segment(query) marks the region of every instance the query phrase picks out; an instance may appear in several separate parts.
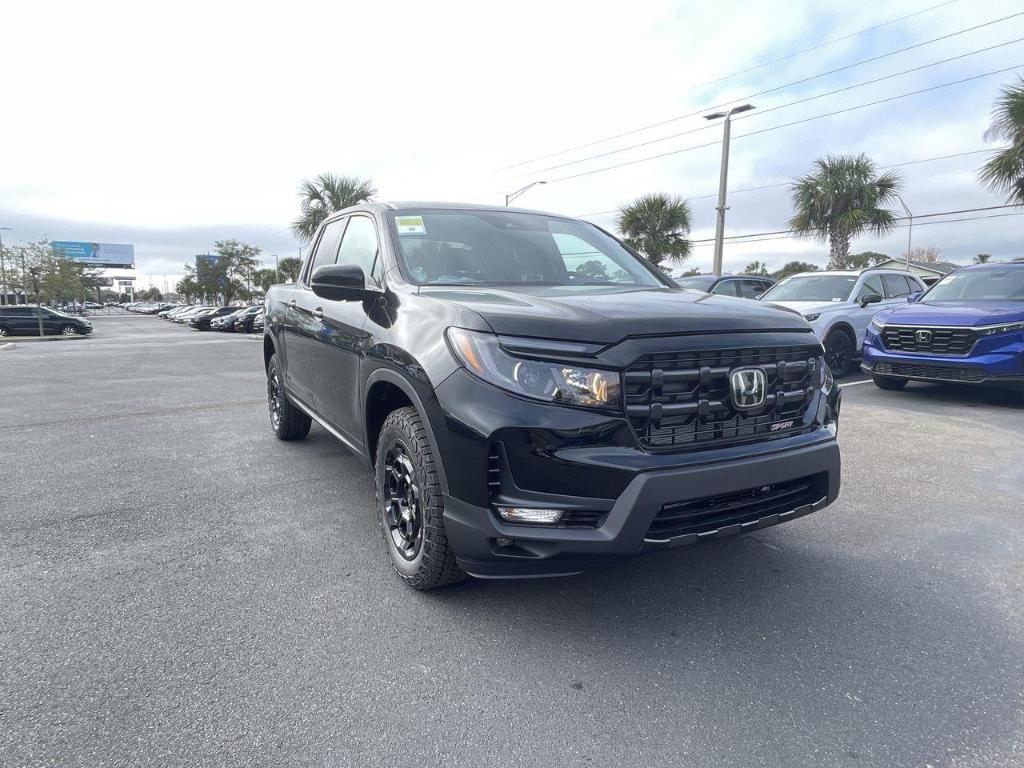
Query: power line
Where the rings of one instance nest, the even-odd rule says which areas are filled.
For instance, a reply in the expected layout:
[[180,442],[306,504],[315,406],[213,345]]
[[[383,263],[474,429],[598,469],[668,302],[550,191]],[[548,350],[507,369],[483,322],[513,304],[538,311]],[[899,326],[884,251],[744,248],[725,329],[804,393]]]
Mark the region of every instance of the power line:
[[[830,96],[917,72],[1024,41],[1024,36],[1018,38],[951,57],[857,83],[771,107],[736,118],[734,122],[764,115],[776,111]],[[611,150],[532,171],[531,174],[538,174],[571,166],[662,142],[701,131],[720,128],[717,124],[710,123],[699,127]],[[743,101],[753,97],[743,97]],[[1015,15],[1024,15],[1024,11]],[[715,109],[718,107],[709,107],[706,109]]]
[[[980,154],[988,154],[995,150],[989,149],[975,150],[907,161],[878,166],[879,169],[889,169],[936,161]],[[729,195],[789,186],[793,181],[785,181],[770,184],[748,187],[743,187],[729,190]],[[579,214],[574,215],[578,218],[587,218],[619,213],[619,208]],[[683,195],[682,197],[687,201],[717,198],[717,191],[694,196]]]
[[[765,133],[779,129],[878,105],[960,84],[1011,71],[1023,66],[1023,63],[974,76],[929,87],[833,111],[733,136],[733,140]],[[719,144],[718,140],[632,160],[561,177],[546,180],[547,185],[616,169]]]
[[[947,0],[947,1],[895,19],[863,29],[853,33],[827,41],[803,50],[774,59],[770,61],[697,84],[683,91],[681,96],[709,85],[777,63],[866,33],[940,8],[949,5],[959,0]],[[671,118],[626,131],[615,135],[591,141],[586,143],[538,157],[508,165],[497,169],[499,171],[507,170],[554,157],[564,154],[635,134],[651,128],[658,127],[697,114],[706,110],[702,110],[688,114]],[[893,55],[909,48],[887,54],[885,55]],[[969,30],[963,30],[954,34],[960,34]],[[919,45],[924,45],[935,41],[928,41]],[[743,101],[751,97],[743,97]],[[819,77],[830,73],[814,76]]]
[[[939,223],[949,223],[1010,215],[1021,215],[1024,211],[1020,211],[1012,214],[997,214],[993,216],[983,216],[935,222],[921,222],[917,220],[937,217],[998,210],[1021,207],[1017,204],[1004,204],[998,205],[921,214],[912,217],[904,216],[894,217],[894,221],[899,222],[907,221],[907,224],[895,224],[896,228],[910,225],[920,226]],[[755,242],[772,239],[787,239],[803,237],[813,237],[813,235],[800,235],[795,233],[790,229],[771,231],[728,236],[724,239],[734,243]],[[691,245],[704,245],[713,243],[715,238],[706,238],[698,240],[690,240]],[[747,238],[760,238],[753,241]]]

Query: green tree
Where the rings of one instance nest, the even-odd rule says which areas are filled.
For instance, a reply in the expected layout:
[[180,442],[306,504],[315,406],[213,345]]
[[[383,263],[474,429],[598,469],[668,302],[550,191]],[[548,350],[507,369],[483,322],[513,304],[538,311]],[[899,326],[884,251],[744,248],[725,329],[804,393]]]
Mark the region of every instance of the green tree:
[[687,202],[677,197],[661,194],[651,194],[639,198],[620,208],[617,225],[628,245],[641,253],[655,266],[660,266],[662,260],[680,263],[691,255],[692,247],[688,237],[691,227],[691,214]]
[[864,251],[856,254],[850,254],[847,258],[846,264],[849,269],[865,269],[876,265],[889,259],[888,255],[882,253],[871,251]]
[[1024,77],[1018,84],[1004,88],[993,109],[991,125],[984,135],[986,141],[1006,140],[1008,144],[983,165],[979,172],[980,181],[990,190],[1005,194],[1006,202],[1024,206]]
[[770,275],[778,281],[786,277],[803,272],[810,272],[819,271],[818,266],[814,264],[800,261],[792,261],[787,263],[781,268]]
[[38,287],[40,300],[45,303],[58,304],[69,302],[80,302],[95,297],[95,291],[98,285],[98,271],[81,262],[70,259],[54,249],[49,240],[43,240],[4,247],[8,281],[12,289],[33,296]]
[[273,285],[281,281],[274,269],[260,269],[253,274],[252,281],[259,289],[265,292]]
[[769,273],[766,265],[760,261],[753,261],[746,266],[742,274],[755,275],[768,275]]
[[200,296],[200,289],[195,277],[194,271],[190,265],[185,266],[185,276],[176,284],[175,288],[176,292],[182,295],[186,303],[191,303],[192,298]]
[[991,254],[985,253],[979,253],[973,258],[973,263],[978,264],[984,264],[989,263],[991,258]]
[[292,232],[301,240],[305,242],[310,241],[321,223],[332,213],[366,201],[378,193],[371,181],[352,177],[324,173],[311,180],[305,180],[301,183],[299,193],[301,200],[300,206],[301,214],[291,225]]
[[296,257],[281,258],[278,264],[278,268],[283,278],[290,282],[297,282],[302,266],[302,260]]
[[881,206],[894,202],[901,182],[898,175],[891,171],[878,175],[873,161],[863,154],[858,156],[830,156],[815,161],[816,171],[794,181],[791,190],[794,213],[788,224],[795,234],[812,236],[819,241],[830,245],[830,268],[845,269],[852,237],[866,231],[881,235],[895,227],[895,213]]
[[197,295],[211,302],[222,300],[224,304],[229,304],[237,298],[249,298],[251,294],[250,288],[252,277],[259,265],[258,257],[262,249],[233,239],[215,241],[215,254],[205,258],[201,257],[197,259],[196,266],[186,265],[186,277],[193,277],[197,285]]
[[150,301],[157,302],[163,300],[163,295],[154,285],[141,291],[136,295],[136,299],[140,301]]

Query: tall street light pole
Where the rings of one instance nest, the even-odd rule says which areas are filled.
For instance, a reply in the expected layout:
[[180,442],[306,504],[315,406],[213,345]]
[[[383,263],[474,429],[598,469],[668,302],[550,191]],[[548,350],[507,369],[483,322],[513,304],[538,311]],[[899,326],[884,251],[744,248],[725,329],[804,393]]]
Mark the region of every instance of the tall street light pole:
[[912,235],[913,215],[910,211],[900,195],[896,195],[909,220],[908,231],[908,241],[906,259],[906,267],[907,271],[910,271],[910,260],[912,241]]
[[505,207],[509,207],[510,203],[522,195],[531,188],[537,185],[542,185],[548,182],[541,180],[532,182],[524,187],[515,191],[505,195]]
[[0,303],[5,305],[9,303],[9,288],[3,251],[2,236],[2,231],[12,231],[11,227],[0,227],[0,282],[2,282],[3,288],[2,296],[0,296]]
[[725,219],[728,170],[730,143],[731,121],[732,115],[751,110],[755,108],[752,104],[744,104],[733,108],[726,112],[718,112],[703,116],[708,120],[724,118],[722,153],[720,173],[720,182],[718,198],[714,251],[712,271],[714,275],[721,275],[722,271],[724,231]]

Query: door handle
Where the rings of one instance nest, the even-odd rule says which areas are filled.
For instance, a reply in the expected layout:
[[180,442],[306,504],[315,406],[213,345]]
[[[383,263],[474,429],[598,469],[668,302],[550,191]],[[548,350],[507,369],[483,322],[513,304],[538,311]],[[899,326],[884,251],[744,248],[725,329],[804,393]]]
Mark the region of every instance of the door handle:
[[318,307],[310,313],[317,319],[323,320],[324,314],[322,308]]

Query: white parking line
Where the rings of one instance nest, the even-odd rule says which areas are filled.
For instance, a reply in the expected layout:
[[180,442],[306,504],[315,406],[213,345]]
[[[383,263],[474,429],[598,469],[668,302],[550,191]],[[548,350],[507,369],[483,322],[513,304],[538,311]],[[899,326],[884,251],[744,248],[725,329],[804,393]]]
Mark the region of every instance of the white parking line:
[[867,380],[856,381],[839,384],[840,389],[841,388],[862,384],[868,383],[872,383],[872,379],[865,379]]

